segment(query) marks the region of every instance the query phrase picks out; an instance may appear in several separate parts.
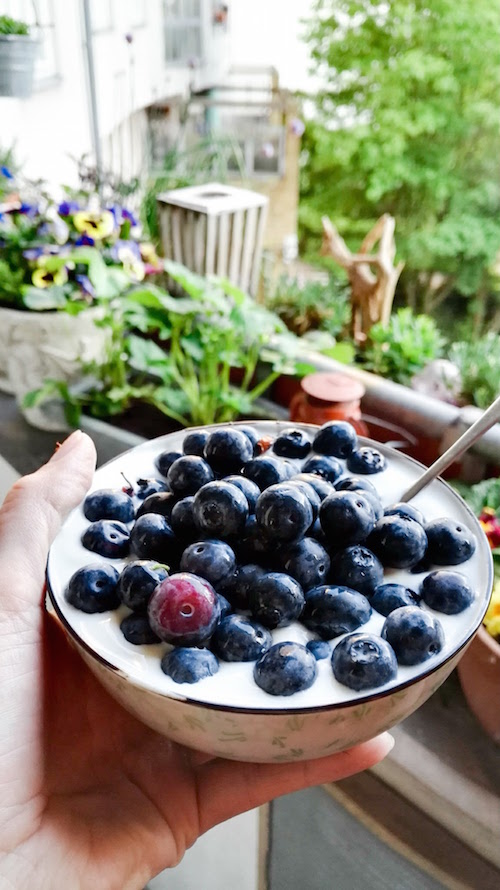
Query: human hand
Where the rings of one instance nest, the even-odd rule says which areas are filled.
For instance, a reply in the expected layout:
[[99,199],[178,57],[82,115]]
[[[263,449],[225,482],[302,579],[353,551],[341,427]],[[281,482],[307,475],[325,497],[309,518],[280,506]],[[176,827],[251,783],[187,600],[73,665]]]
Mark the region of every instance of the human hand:
[[59,626],[42,608],[47,551],[65,516],[81,501],[89,487],[95,465],[95,449],[90,439],[80,431],[71,435],[44,467],[14,484],[0,511],[0,801],[0,887],[15,890],[60,890],[139,890],[158,872],[179,862],[187,848],[211,826],[281,795],[310,786],[340,779],[374,765],[388,753],[394,743],[387,734],[345,752],[318,760],[288,764],[248,764],[206,757],[175,744],[146,727],[121,708],[96,681]]

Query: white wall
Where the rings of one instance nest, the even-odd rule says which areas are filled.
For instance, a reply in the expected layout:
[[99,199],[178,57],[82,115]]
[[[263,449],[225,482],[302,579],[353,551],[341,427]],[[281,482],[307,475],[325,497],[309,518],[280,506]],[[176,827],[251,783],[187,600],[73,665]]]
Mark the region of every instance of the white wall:
[[[123,130],[122,147],[130,156],[130,128],[123,124],[132,112],[161,99],[187,93],[190,81],[200,86],[222,77],[228,65],[227,41],[220,29],[208,32],[213,41],[208,57],[208,65],[194,72],[185,67],[167,67],[164,61],[163,0],[92,0],[91,7],[95,15],[95,22],[103,27],[94,34],[93,41],[98,99],[98,121],[105,148],[107,136],[121,124]],[[77,184],[76,166],[72,158],[78,158],[92,149],[81,0],[37,0],[47,14],[52,11],[54,16],[58,79],[39,84],[31,97],[23,100],[0,97],[0,143],[1,147],[17,146],[16,153],[26,176],[33,178],[45,178],[53,187],[62,183]],[[28,16],[31,5],[27,0],[0,0],[0,12],[23,18]],[[212,0],[204,0],[207,21]],[[133,36],[132,44],[124,36],[130,32]],[[136,143],[134,150],[136,162],[139,149]]]
[[299,39],[303,28],[299,21],[311,14],[312,0],[230,0],[230,26],[231,32],[230,53],[232,64],[240,65],[275,66],[278,71],[281,86],[292,91],[311,89],[312,81],[308,73],[309,63],[307,46]]

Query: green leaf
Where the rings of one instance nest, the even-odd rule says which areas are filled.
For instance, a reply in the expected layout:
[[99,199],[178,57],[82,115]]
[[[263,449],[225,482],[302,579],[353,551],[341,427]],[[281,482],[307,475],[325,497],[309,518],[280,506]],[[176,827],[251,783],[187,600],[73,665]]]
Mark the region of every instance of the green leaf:
[[23,304],[29,309],[36,311],[40,311],[60,309],[64,309],[68,301],[64,288],[55,285],[47,288],[38,288],[30,286],[23,288],[22,293]]

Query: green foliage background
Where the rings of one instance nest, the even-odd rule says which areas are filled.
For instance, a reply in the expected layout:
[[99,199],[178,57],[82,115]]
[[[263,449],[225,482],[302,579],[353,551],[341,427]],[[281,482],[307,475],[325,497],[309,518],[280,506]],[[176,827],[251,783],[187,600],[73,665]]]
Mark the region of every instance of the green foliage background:
[[305,132],[301,188],[301,240],[304,253],[318,256],[322,214],[328,214],[346,240],[355,248],[379,215],[387,211],[395,216],[398,253],[407,262],[400,285],[408,302],[420,311],[431,311],[451,292],[476,299],[470,303],[477,329],[497,310],[498,281],[490,272],[500,247],[500,0],[396,0],[378,4],[369,0],[316,0],[314,14],[305,27],[315,72],[326,87],[315,96],[315,115]]

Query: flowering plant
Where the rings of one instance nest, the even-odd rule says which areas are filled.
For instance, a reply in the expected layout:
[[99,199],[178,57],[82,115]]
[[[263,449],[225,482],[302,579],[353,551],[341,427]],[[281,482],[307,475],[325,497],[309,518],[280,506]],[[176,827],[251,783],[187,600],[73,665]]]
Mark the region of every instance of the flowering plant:
[[81,193],[76,197],[67,189],[64,200],[57,202],[45,192],[39,184],[25,184],[24,189],[17,189],[13,175],[7,167],[1,167],[0,175],[9,185],[9,197],[0,201],[0,303],[14,308],[36,310],[59,309],[77,312],[100,300],[117,296],[150,275],[161,272],[163,267],[152,245],[141,240],[141,231],[134,214],[118,203],[107,203],[102,206],[95,196]]
[[455,486],[478,518],[490,544],[494,561],[495,581],[489,607],[484,619],[484,624],[489,634],[500,642],[500,478],[494,477],[470,486],[460,483],[455,483]]

